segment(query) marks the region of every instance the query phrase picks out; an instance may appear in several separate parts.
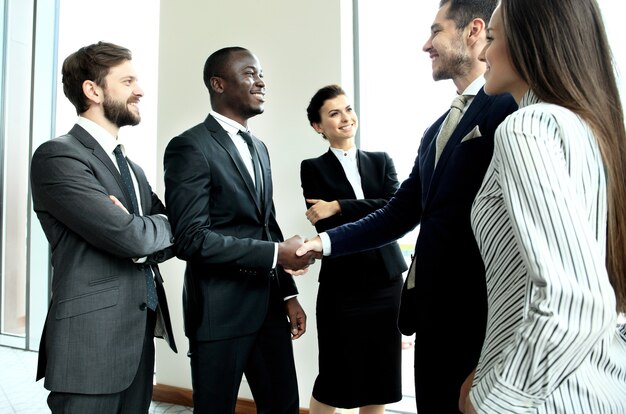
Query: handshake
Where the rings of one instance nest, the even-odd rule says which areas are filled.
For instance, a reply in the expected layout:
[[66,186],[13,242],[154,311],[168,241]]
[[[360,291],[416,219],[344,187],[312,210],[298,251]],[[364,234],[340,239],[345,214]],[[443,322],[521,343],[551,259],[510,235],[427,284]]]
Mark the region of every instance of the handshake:
[[317,236],[310,240],[304,239],[298,235],[296,235],[278,244],[278,263],[284,270],[292,275],[300,275],[304,274],[308,271],[308,267],[318,259],[322,259],[322,243],[320,237]]

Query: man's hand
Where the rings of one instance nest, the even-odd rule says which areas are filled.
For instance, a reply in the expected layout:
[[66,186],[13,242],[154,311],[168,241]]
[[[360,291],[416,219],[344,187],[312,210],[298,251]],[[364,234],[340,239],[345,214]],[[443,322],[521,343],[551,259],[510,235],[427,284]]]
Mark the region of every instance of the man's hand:
[[311,254],[315,252],[318,256],[315,257],[319,259],[322,257],[323,247],[321,239],[318,234],[312,239],[308,240],[299,247],[296,251],[296,256],[305,256]]
[[341,208],[337,200],[328,202],[323,200],[315,199],[306,199],[307,203],[313,204],[305,213],[307,219],[314,225],[320,220],[330,217],[341,212]]
[[291,326],[292,341],[301,337],[305,333],[306,329],[306,315],[304,311],[296,297],[288,299],[285,303],[287,315]]
[[130,214],[128,211],[120,201],[115,196],[111,195],[109,195],[109,197],[115,205],[122,209],[122,210],[128,214]]
[[278,264],[282,266],[288,272],[293,275],[298,275],[306,273],[306,269],[318,259],[321,258],[321,254],[316,252],[305,253],[300,255],[296,255],[296,250],[304,245],[304,241],[300,236],[296,235],[278,244]]

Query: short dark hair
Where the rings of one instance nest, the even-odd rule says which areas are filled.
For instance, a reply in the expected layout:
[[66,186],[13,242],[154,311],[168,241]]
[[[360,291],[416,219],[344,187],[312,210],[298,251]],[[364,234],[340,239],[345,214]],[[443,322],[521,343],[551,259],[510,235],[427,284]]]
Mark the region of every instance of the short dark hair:
[[309,121],[312,126],[314,122],[315,123],[320,123],[321,119],[320,110],[326,101],[342,95],[346,95],[345,91],[338,85],[335,84],[326,86],[318,90],[311,99],[309,104],[307,108],[307,116]]
[[132,54],[129,49],[110,43],[100,41],[100,42],[83,47],[66,58],[62,66],[62,81],[64,94],[76,108],[77,115],[89,110],[89,103],[83,92],[82,85],[86,80],[90,80],[94,82],[99,86],[106,87],[106,81],[105,79],[109,72],[110,68],[132,59]]
[[499,0],[441,0],[439,6],[442,7],[448,3],[450,4],[446,17],[454,21],[457,29],[461,29],[467,26],[474,18],[481,18],[487,25],[489,22],[492,14],[498,4]]
[[231,47],[226,47],[216,51],[209,56],[205,62],[203,73],[203,77],[204,83],[211,97],[214,93],[210,85],[211,78],[217,76],[222,76],[225,71],[225,67],[229,64],[231,54],[238,52],[246,52],[250,53],[248,50],[242,47],[235,46]]

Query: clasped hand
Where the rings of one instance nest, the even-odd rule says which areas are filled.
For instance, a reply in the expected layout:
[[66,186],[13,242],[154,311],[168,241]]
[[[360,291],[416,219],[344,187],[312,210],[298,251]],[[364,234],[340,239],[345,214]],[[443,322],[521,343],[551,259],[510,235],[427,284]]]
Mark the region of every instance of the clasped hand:
[[306,245],[306,240],[298,235],[296,235],[278,244],[278,264],[282,266],[284,270],[293,275],[300,275],[304,274],[308,271],[308,267],[315,262],[316,259],[320,259],[322,256],[321,252],[313,251],[306,251],[301,254],[297,255],[295,251],[298,251]]

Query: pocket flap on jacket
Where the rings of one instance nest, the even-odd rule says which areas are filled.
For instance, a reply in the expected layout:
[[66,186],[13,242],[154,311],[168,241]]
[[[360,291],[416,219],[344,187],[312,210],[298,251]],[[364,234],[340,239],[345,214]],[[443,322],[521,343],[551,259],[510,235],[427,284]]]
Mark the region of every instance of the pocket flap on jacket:
[[59,301],[56,312],[56,319],[62,319],[72,317],[110,307],[114,306],[117,304],[119,296],[119,288],[108,289],[86,294],[72,298]]

